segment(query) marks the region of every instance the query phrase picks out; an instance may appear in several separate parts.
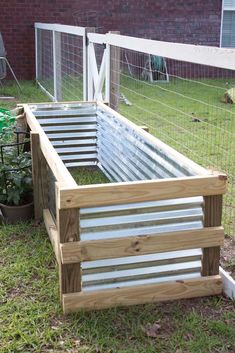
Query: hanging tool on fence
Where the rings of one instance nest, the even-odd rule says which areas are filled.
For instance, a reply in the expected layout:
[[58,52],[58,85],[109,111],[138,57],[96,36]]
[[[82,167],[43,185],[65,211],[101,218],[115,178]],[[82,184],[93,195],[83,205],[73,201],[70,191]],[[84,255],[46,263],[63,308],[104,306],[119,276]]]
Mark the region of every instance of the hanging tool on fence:
[[167,67],[165,58],[158,56],[149,54],[147,59],[145,62],[144,68],[142,72],[142,76],[145,80],[149,80],[151,82],[157,82],[155,81],[162,82],[169,82],[169,76],[167,71]]

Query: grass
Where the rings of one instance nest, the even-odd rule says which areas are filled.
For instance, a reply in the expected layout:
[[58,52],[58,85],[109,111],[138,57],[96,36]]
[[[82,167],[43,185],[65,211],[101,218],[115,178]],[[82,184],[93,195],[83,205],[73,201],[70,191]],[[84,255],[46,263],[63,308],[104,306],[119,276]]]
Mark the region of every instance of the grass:
[[1,100],[0,98],[0,107],[8,109],[11,109],[15,107],[17,103],[45,102],[49,101],[49,99],[36,85],[33,81],[21,81],[20,84],[22,88],[21,92],[17,85],[11,82],[11,81],[9,82],[4,83],[3,87],[0,87],[0,96],[10,96],[15,98],[16,99],[8,100]]
[[194,161],[207,168],[224,172],[228,175],[228,191],[224,199],[224,208],[223,221],[227,234],[235,236],[235,118],[235,104],[225,104],[221,100],[225,91],[230,87],[235,84],[235,79],[231,79],[228,83],[228,79],[205,79],[198,82],[192,81],[187,81],[176,79],[171,79],[169,83],[165,83],[151,84],[145,81],[139,81],[122,73],[121,78],[121,92],[132,104],[131,106],[121,103],[118,108],[122,114],[139,125],[147,125],[151,133],[169,145],[190,158]]
[[[145,305],[89,312],[82,312],[67,316],[62,315],[59,299],[58,274],[55,258],[44,227],[31,224],[20,224],[12,226],[0,226],[0,352],[2,353],[132,353],[235,353],[235,303],[222,297],[213,297],[200,299],[176,301],[171,303]],[[14,102],[4,103],[5,107],[11,108],[18,102],[32,101],[37,102],[48,100],[33,83],[23,83],[23,92]],[[73,175],[79,183],[105,182],[105,177],[95,170],[91,180],[85,170],[73,170]],[[6,87],[4,93],[17,95],[18,89]]]
[[235,311],[234,303],[222,297],[214,297],[201,299],[176,301],[171,303],[144,305],[125,308],[116,308],[107,310],[88,312],[82,312],[68,316],[63,316],[60,308],[58,290],[58,275],[54,255],[43,227],[34,226],[30,224],[21,224],[0,228],[0,259],[1,263],[0,282],[0,353],[7,353],[50,353],[54,352],[67,353],[159,353],[208,353],[212,352],[231,353],[235,352]]
[[110,182],[106,176],[97,168],[95,167],[84,168],[86,167],[82,168],[70,168],[70,172],[73,177],[77,183],[77,184],[81,185],[98,184],[109,183]]

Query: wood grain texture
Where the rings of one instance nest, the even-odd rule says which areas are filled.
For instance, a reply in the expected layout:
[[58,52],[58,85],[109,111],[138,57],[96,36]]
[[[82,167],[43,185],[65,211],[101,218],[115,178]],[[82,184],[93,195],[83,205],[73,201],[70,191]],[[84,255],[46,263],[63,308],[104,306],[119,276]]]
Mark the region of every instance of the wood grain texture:
[[118,288],[109,290],[90,292],[85,292],[66,294],[62,296],[64,314],[67,314],[77,310],[83,310],[102,309],[110,307],[125,306],[163,301],[182,299],[213,295],[217,295],[222,293],[222,282],[220,276],[212,276],[210,277],[204,277],[196,279],[163,283],[152,285],[146,285],[123,288]]
[[[74,242],[79,241],[80,237],[79,228],[79,209],[71,209],[69,210],[58,210],[57,215],[57,221],[58,225],[57,225],[59,236],[59,243]],[[60,286],[61,294],[65,293],[78,292],[81,290],[81,276],[80,263],[76,263],[74,264],[69,264],[67,265],[61,264],[59,268],[60,280]]]
[[227,183],[225,176],[215,175],[204,175],[206,176],[201,176],[177,178],[154,180],[114,183],[84,186],[78,186],[75,188],[63,187],[61,186],[59,194],[59,208],[89,207],[110,205],[126,203],[152,201],[171,199],[196,196],[222,194],[226,192]]
[[61,244],[61,259],[62,263],[73,263],[82,261],[86,261],[104,259],[108,259],[120,257],[132,256],[163,252],[200,248],[224,245],[223,244],[224,238],[224,231],[222,227],[216,227],[212,228],[207,228],[196,230],[185,231],[143,236],[107,239],[69,243]]
[[46,229],[50,239],[54,251],[56,258],[58,264],[60,261],[59,244],[59,240],[57,228],[53,218],[51,214],[49,209],[44,209],[43,212],[43,217]]
[[[221,226],[222,210],[222,195],[216,195],[214,196],[208,196],[204,197],[204,226],[208,227]],[[204,247],[203,251],[202,264],[202,275],[205,276],[215,275],[219,274],[220,249],[220,246],[216,246],[211,248]]]
[[49,197],[48,188],[48,183],[47,166],[46,161],[39,147],[39,142],[40,138],[38,133],[32,132],[30,133],[31,145],[32,169],[32,175],[34,188],[34,215],[36,222],[39,222],[43,215],[43,209],[48,208]]

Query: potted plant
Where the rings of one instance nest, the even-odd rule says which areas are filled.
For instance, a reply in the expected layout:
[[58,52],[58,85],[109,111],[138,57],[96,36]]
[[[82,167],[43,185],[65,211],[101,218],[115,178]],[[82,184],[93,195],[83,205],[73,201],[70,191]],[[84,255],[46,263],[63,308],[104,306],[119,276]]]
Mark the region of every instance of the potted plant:
[[16,132],[14,126],[10,126],[4,129],[0,135],[0,150],[1,154],[0,163],[0,206],[3,217],[6,222],[12,224],[32,218],[33,214],[33,196],[32,183],[31,160],[30,152],[26,151],[26,145],[28,144],[28,140],[26,138],[23,142],[19,142],[19,136],[20,132]]

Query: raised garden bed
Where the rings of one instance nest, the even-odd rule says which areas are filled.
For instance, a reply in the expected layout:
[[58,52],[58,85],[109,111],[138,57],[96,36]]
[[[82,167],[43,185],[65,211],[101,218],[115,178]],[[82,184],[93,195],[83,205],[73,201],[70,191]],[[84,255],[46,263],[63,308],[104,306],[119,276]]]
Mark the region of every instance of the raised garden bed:
[[[120,305],[125,305],[220,294],[222,290],[222,283],[219,273],[219,263],[220,247],[223,243],[224,232],[221,226],[222,194],[226,193],[226,176],[221,173],[217,173],[206,170],[180,154],[102,103],[75,103],[31,104],[23,106],[28,124],[31,131],[31,143],[33,163],[35,218],[39,220],[43,216],[48,233],[52,242],[59,265],[61,298],[65,313],[80,309],[94,309]],[[67,168],[98,168],[104,175],[104,183],[92,185],[78,185]]]

